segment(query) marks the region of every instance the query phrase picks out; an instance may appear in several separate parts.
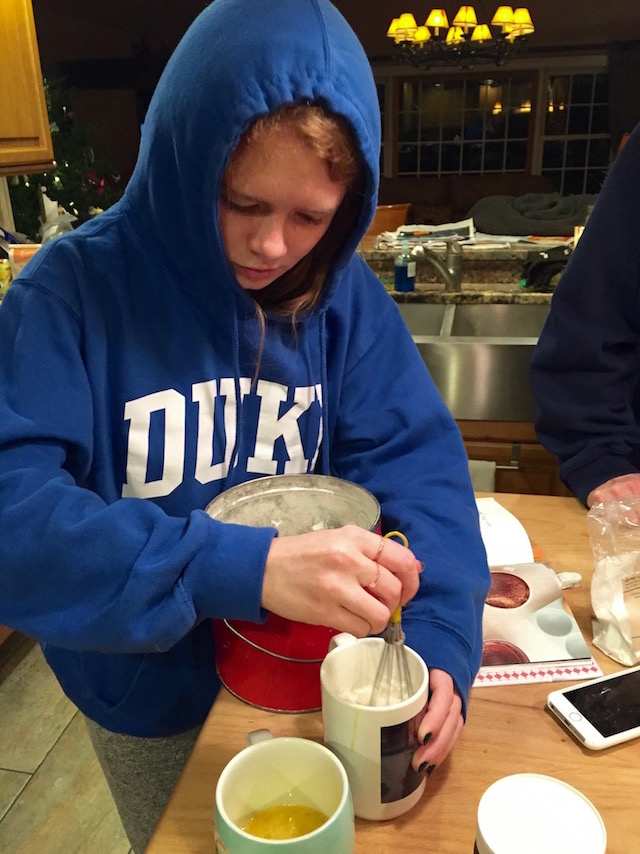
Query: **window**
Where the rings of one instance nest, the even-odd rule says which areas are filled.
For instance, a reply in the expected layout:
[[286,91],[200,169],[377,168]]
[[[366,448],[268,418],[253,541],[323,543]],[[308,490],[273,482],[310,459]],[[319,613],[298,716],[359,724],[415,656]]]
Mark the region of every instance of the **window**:
[[383,118],[383,171],[384,175],[439,176],[449,174],[531,172],[549,177],[556,189],[564,195],[599,192],[610,161],[609,98],[606,57],[591,57],[577,66],[563,58],[553,68],[493,74],[484,78],[446,75],[394,76],[377,83]]
[[506,77],[498,81],[493,79],[477,80],[442,80],[402,81],[399,85],[398,145],[397,172],[401,175],[440,175],[448,173],[525,171],[527,167],[527,151],[531,111],[532,81]]
[[546,114],[544,125],[542,171],[553,181],[554,185],[563,195],[599,192],[610,160],[610,147],[607,74],[602,73],[578,73],[574,74],[549,74],[546,83],[547,98],[545,106]]

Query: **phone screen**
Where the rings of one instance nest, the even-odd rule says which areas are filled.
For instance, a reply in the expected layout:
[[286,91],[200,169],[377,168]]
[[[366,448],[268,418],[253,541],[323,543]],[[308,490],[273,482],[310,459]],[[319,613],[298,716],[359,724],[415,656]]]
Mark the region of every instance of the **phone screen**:
[[640,670],[634,670],[614,679],[587,684],[564,692],[565,696],[602,736],[609,737],[640,726]]

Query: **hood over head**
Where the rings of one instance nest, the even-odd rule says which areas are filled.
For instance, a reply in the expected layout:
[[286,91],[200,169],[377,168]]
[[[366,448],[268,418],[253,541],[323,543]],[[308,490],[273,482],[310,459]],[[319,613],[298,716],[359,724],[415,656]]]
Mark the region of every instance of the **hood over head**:
[[336,266],[342,267],[352,255],[373,216],[377,202],[380,137],[380,115],[375,84],[364,50],[347,22],[328,0],[214,0],[194,21],[172,55],[160,79],[145,118],[138,161],[121,204],[144,242],[160,254],[170,267],[176,267],[175,255],[179,253],[181,274],[189,277],[191,287],[203,279],[210,282],[213,269],[217,280],[236,283],[226,259],[219,230],[217,206],[222,175],[230,154],[255,117],[275,111],[284,103],[320,100],[349,120],[358,141],[366,166],[366,186],[358,228],[342,251]]

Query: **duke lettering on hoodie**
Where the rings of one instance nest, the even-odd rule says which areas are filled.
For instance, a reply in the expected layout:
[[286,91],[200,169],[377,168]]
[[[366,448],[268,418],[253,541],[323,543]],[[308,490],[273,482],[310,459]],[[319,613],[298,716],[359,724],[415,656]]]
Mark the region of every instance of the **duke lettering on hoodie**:
[[[255,399],[258,415],[251,451],[246,458],[246,472],[259,475],[291,474],[313,471],[322,439],[321,385],[290,387],[260,379],[252,391],[250,378],[227,377],[193,384],[190,402],[176,389],[166,389],[127,402],[124,407],[124,420],[129,423],[127,446],[126,480],[122,488],[122,497],[156,498],[170,494],[187,477],[194,477],[200,484],[224,479],[228,474],[238,439],[239,403],[250,397]],[[197,449],[193,471],[186,471],[187,408],[190,404],[197,406]],[[316,404],[315,417],[307,418],[304,430],[301,426],[302,415],[311,415],[312,404]],[[277,443],[283,443],[285,454],[276,451]]]

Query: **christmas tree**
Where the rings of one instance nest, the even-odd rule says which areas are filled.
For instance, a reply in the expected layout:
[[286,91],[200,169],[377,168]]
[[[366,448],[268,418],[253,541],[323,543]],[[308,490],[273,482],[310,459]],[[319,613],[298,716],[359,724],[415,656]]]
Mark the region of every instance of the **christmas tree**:
[[71,91],[64,88],[63,81],[45,77],[44,84],[56,166],[44,174],[16,176],[8,179],[8,183],[16,230],[25,235],[32,241],[39,242],[41,238],[42,214],[41,191],[45,192],[49,199],[55,201],[69,214],[76,217],[75,226],[95,216],[110,206],[121,197],[124,188],[109,162],[97,153],[92,144],[89,130],[75,119],[71,105]]

